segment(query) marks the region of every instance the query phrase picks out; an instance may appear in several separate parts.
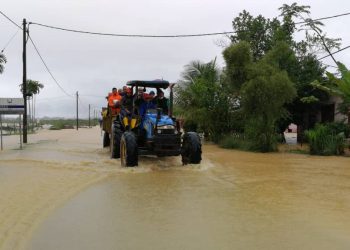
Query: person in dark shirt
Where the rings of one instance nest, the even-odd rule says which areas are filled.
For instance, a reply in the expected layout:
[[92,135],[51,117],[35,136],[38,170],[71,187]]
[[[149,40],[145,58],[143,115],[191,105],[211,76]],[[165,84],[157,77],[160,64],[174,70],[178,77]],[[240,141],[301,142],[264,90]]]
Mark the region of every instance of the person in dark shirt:
[[133,105],[133,101],[132,90],[129,88],[128,87],[125,91],[126,93],[123,97],[121,103],[122,108],[126,114],[130,114],[132,113]]
[[135,93],[133,97],[135,101],[135,113],[138,114],[139,114],[139,108],[141,104],[144,100],[143,99],[144,92],[143,89],[139,88],[138,91],[138,93]]
[[127,86],[123,86],[122,90],[121,90],[120,94],[122,97],[126,96],[128,87]]
[[126,127],[127,129],[130,124],[129,120],[133,119],[132,118],[133,104],[133,99],[132,90],[129,88],[128,87],[125,91],[126,93],[125,97],[124,95],[121,101],[121,117],[125,127]]
[[153,90],[149,92],[149,96],[151,97],[148,97],[152,100],[150,101],[154,103],[155,104],[156,104],[155,99],[156,101],[155,97],[155,93]]
[[158,93],[156,99],[155,97],[155,102],[157,106],[157,107],[162,109],[163,114],[168,114],[169,109],[168,106],[168,100],[165,96],[164,98],[164,92],[162,90],[158,90]]

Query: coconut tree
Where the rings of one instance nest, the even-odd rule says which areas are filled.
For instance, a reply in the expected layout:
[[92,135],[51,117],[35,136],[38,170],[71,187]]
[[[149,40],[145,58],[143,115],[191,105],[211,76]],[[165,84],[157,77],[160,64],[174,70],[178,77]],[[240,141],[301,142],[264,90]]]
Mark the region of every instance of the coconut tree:
[[229,109],[229,92],[225,90],[223,75],[220,69],[217,67],[216,60],[214,60],[207,63],[203,63],[198,61],[194,61],[187,65],[186,65],[181,79],[175,88],[175,107],[178,114],[184,117],[186,126],[190,125],[194,126],[198,125],[199,129],[205,133],[205,136],[210,136],[214,141],[221,134],[225,132],[230,124],[228,115]]
[[4,69],[4,65],[7,61],[5,55],[2,53],[0,53],[0,74],[3,73]]

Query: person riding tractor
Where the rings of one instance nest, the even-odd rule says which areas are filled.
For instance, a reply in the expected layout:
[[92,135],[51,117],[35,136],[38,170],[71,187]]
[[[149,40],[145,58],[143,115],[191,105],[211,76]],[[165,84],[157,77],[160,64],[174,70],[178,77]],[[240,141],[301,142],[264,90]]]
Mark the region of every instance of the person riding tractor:
[[113,88],[112,91],[112,93],[109,93],[108,98],[108,106],[110,110],[113,115],[115,114],[119,114],[120,110],[120,102],[122,98],[119,94],[117,88]]
[[132,94],[132,90],[129,88],[125,88],[125,97],[124,95],[121,101],[121,112],[120,114],[124,125],[126,129],[129,129],[129,126],[131,126],[131,129],[135,127],[137,119],[134,117],[133,112],[133,104],[134,98]]

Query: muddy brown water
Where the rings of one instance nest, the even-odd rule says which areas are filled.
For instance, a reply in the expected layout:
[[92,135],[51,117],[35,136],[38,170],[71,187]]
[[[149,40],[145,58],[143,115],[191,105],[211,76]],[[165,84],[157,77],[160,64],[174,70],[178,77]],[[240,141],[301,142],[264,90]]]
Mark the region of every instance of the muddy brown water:
[[202,164],[183,167],[179,158],[175,157],[164,158],[142,157],[138,168],[121,168],[118,160],[108,159],[108,149],[101,149],[101,137],[98,128],[78,130],[43,131],[29,138],[31,142],[23,151],[10,149],[0,153],[0,249],[167,249],[350,249],[350,158],[340,157],[317,157],[305,155],[280,153],[260,154],[221,149],[213,145],[205,144]]

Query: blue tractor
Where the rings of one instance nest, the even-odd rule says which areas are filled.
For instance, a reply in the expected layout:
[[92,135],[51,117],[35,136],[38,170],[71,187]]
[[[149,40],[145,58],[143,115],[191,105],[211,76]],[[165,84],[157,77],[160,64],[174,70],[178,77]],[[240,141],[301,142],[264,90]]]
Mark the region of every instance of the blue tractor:
[[[173,116],[173,94],[172,85],[167,81],[162,80],[148,81],[142,81],[137,80],[126,83],[131,88],[134,95],[132,103],[132,113],[127,117],[123,116],[123,111],[112,120],[110,135],[110,142],[112,158],[120,158],[122,167],[132,167],[138,165],[138,155],[155,155],[159,157],[168,156],[182,156],[183,165],[190,164],[199,164],[201,161],[201,143],[200,138],[196,132],[188,132],[182,133],[180,126],[180,122]],[[137,93],[154,90],[158,93],[163,91],[161,90],[170,89],[170,95],[169,102],[166,109],[161,107],[153,106],[144,110],[140,110],[142,106],[142,97]],[[126,118],[130,122],[124,122]]]

